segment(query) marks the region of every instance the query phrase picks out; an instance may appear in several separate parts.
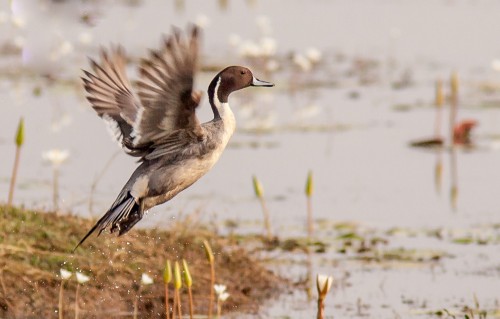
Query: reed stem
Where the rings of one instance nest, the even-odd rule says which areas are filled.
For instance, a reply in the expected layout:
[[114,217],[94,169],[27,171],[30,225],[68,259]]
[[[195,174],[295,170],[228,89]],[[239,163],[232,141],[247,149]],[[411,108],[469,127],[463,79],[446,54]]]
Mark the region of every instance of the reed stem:
[[220,319],[221,314],[222,310],[222,303],[219,298],[217,301],[217,319]]
[[324,298],[320,295],[318,298],[318,304],[317,319],[323,319],[324,317]]
[[264,224],[266,231],[266,235],[268,240],[271,241],[272,237],[271,225],[270,224],[269,211],[266,204],[264,197],[264,193],[263,188],[260,182],[255,175],[252,178],[255,195],[256,195],[260,202],[264,216]]
[[170,319],[169,299],[169,292],[168,283],[166,283],[165,286],[165,301],[166,315],[166,319]]
[[193,300],[192,291],[191,287],[188,287],[189,305],[189,307],[190,319],[193,319],[194,313],[194,307]]
[[312,211],[312,200],[311,196],[307,196],[307,206],[308,224],[308,240],[310,241],[314,232],[313,214]]
[[266,231],[266,236],[268,240],[271,240],[272,238],[272,233],[269,215],[269,211],[267,208],[266,202],[265,201],[263,197],[259,197],[264,216],[264,223]]
[[450,96],[450,129],[449,127],[450,135],[451,147],[453,148],[455,145],[454,134],[454,130],[456,123],[457,112],[458,106],[458,77],[456,73],[454,72],[451,76],[450,83],[450,87],[451,91]]
[[64,282],[66,281],[62,280],[61,279],[61,284],[59,294],[59,298],[58,309],[59,319],[63,319],[63,296]]
[[174,289],[173,303],[172,310],[172,319],[176,319],[176,312],[178,300],[177,302],[177,295],[175,291],[175,287]]
[[134,305],[133,318],[136,319],[137,319],[138,313],[138,303],[140,296],[142,292],[142,285],[140,285],[135,299],[134,301]]
[[20,158],[20,150],[24,142],[24,120],[25,119],[21,118],[18,125],[15,138],[16,149],[15,158],[12,175],[11,177],[9,190],[7,206],[9,207],[12,205],[13,199],[14,190],[16,182]]
[[79,315],[79,307],[78,303],[79,297],[79,292],[80,284],[78,283],[76,288],[75,297],[75,319],[78,319]]
[[53,207],[55,213],[56,211],[56,214],[59,210],[58,201],[59,203],[59,170],[57,166],[54,166],[53,171]]
[[211,319],[212,317],[213,305],[214,299],[214,295],[215,275],[215,267],[214,262],[212,259],[210,262],[211,275],[210,288],[210,289],[209,309],[208,310],[208,319]]
[[309,171],[307,177],[305,189],[305,194],[307,198],[307,213],[308,235],[308,240],[310,241],[312,237],[314,230],[314,225],[312,207],[312,198],[314,186],[313,181],[313,175],[312,171]]
[[442,107],[444,103],[444,98],[442,81],[440,79],[436,81],[435,102],[436,111],[435,128],[435,136],[437,137],[441,137],[441,129]]
[[457,157],[456,148],[452,146],[450,157],[451,180],[450,185],[450,201],[453,212],[457,210],[458,194],[458,178],[457,161]]
[[9,192],[8,197],[8,201],[7,205],[10,207],[12,205],[14,192],[17,176],[18,166],[19,168],[20,154],[21,146],[16,146],[16,148],[15,159],[11,178]]
[[182,319],[181,302],[179,289],[175,289],[175,293],[177,297],[177,301],[178,301],[177,303],[179,319]]

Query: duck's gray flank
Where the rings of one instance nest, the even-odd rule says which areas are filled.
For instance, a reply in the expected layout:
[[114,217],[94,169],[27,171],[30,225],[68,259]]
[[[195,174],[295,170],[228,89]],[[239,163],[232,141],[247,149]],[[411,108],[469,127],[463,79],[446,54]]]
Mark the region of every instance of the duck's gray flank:
[[193,90],[194,76],[197,68],[199,32],[198,28],[192,27],[186,36],[174,28],[171,36],[164,39],[161,50],[151,51],[149,57],[143,60],[139,67],[139,79],[137,89],[137,98],[125,73],[125,54],[122,47],[114,47],[108,52],[102,48],[100,64],[90,59],[92,72],[84,71],[83,84],[88,94],[87,98],[98,115],[113,126],[115,137],[127,154],[138,157],[140,164],[123,188],[110,208],[83,238],[77,246],[81,244],[96,230],[100,235],[106,228],[121,235],[130,230],[143,216],[145,211],[167,201],[192,184],[212,168],[222,153],[235,129],[235,119],[228,102],[229,93],[250,86],[273,86],[273,84],[256,79],[248,68],[237,66],[228,67],[217,74],[211,82],[208,89],[208,99],[214,114],[214,120],[201,124],[196,116],[195,111],[201,100],[201,93]]

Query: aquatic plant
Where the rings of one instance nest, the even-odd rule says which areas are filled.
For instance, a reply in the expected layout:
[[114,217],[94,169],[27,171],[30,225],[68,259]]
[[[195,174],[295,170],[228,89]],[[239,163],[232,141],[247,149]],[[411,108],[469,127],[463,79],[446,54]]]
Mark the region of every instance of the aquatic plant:
[[454,129],[456,122],[456,120],[458,104],[459,84],[458,75],[456,72],[453,72],[450,77],[450,142],[453,148],[454,142]]
[[305,189],[305,193],[307,200],[307,214],[308,236],[309,240],[311,238],[314,231],[313,219],[312,212],[312,197],[314,185],[313,184],[313,175],[312,171],[309,171],[307,177]]
[[220,318],[222,310],[222,306],[223,302],[225,302],[230,295],[226,290],[227,287],[225,285],[217,284],[213,286],[215,292],[217,296],[217,318]]
[[192,279],[187,263],[185,259],[182,260],[183,265],[183,269],[184,279],[186,286],[188,290],[189,301],[189,305],[190,319],[193,319],[193,303],[192,288],[191,290],[192,284]]
[[165,303],[166,315],[166,319],[170,319],[169,298],[169,283],[171,282],[172,278],[172,272],[170,260],[167,260],[165,266],[163,274],[163,276],[165,287]]
[[272,239],[272,232],[270,222],[270,218],[266,203],[264,197],[264,193],[263,188],[260,182],[255,175],[251,178],[253,179],[253,183],[254,191],[256,196],[259,200],[261,205],[264,216],[264,224],[266,232],[267,239],[270,240]]
[[75,297],[75,319],[78,319],[79,313],[79,307],[78,303],[79,299],[79,291],[80,285],[84,284],[90,280],[90,277],[80,272],[76,272],[77,288],[76,286]]
[[[210,287],[213,287],[215,283],[215,271],[214,256],[210,245],[207,240],[203,240],[203,246],[205,251],[206,257],[210,265]],[[209,301],[208,314],[208,319],[212,318],[212,313],[214,297],[214,292],[211,288],[210,291]]]
[[318,299],[318,306],[317,319],[323,319],[324,317],[324,300],[326,296],[330,289],[333,282],[333,277],[321,274],[319,274],[318,273],[316,283],[317,281]]
[[180,293],[180,289],[182,286],[182,282],[180,268],[179,263],[180,262],[176,261],[174,267],[174,275],[173,279],[174,285],[174,305],[173,318],[175,318],[175,309],[177,305],[177,310],[178,318],[181,319],[182,317],[181,304]]
[[138,302],[142,292],[144,286],[150,285],[154,283],[153,279],[147,274],[145,273],[143,273],[141,277],[141,279],[139,287],[137,292],[136,297],[134,301],[134,305],[133,318],[136,319],[137,319],[138,311]]
[[318,49],[314,47],[310,47],[306,50],[305,54],[306,58],[314,65],[320,62],[323,57],[323,56],[322,52]]
[[444,104],[444,99],[443,84],[441,79],[436,80],[435,93],[435,104],[436,110],[435,131],[435,136],[440,138],[441,134],[441,120],[442,108]]
[[203,29],[206,29],[211,23],[210,18],[206,15],[201,13],[197,15],[195,19],[195,24],[199,27]]
[[19,168],[20,154],[21,148],[24,143],[24,120],[21,116],[17,129],[15,138],[16,150],[14,164],[10,182],[7,205],[10,206],[12,205],[14,190],[16,182],[18,169]]
[[[207,239],[215,255],[217,276],[237,287],[242,287],[231,292],[231,298],[223,304],[232,312],[239,309],[256,309],[261,302],[280,292],[273,287],[285,285],[285,281],[263,267],[262,263],[256,262],[255,254],[249,255],[246,249],[216,235],[209,229],[192,228],[189,234],[184,233],[184,225],[174,224],[167,229],[137,229],[137,236],[106,237],[103,243],[79,248],[75,253],[71,252],[78,240],[82,228],[92,226],[92,220],[69,214],[58,215],[16,207],[10,207],[0,204],[0,216],[1,260],[5,267],[0,267],[0,282],[5,283],[5,293],[0,292],[0,303],[7,305],[8,309],[0,307],[0,318],[28,318],[36,314],[37,318],[58,318],[58,297],[60,281],[60,268],[82,271],[86,275],[92,274],[89,281],[80,287],[79,318],[104,318],[110,309],[129,310],[128,318],[132,319],[133,305],[142,272],[147,272],[154,280],[154,284],[144,287],[138,309],[138,318],[160,316],[165,317],[165,295],[163,278],[157,277],[163,274],[166,260],[170,259],[173,272],[175,254],[187,259],[193,281],[194,317],[207,317],[208,296],[213,290],[210,277],[210,268],[202,242],[203,238]],[[76,281],[74,276],[64,284],[64,319],[74,318],[74,301]],[[172,319],[173,281],[169,285],[170,319]],[[243,287],[248,287],[248,278],[252,278],[252,298],[248,298],[248,293]],[[187,290],[182,293],[184,312],[187,319]],[[40,289],[40,280],[44,280],[51,289]],[[26,281],[26,274],[34,274]],[[215,318],[215,300],[212,314]]]
[[53,208],[56,213],[59,209],[58,205],[59,197],[59,169],[60,165],[64,163],[68,159],[69,155],[69,151],[65,150],[54,149],[47,151],[42,153],[42,157],[44,161],[49,163],[52,165],[53,173]]
[[307,57],[300,53],[295,53],[293,56],[292,60],[293,64],[297,67],[303,72],[309,72],[312,68],[312,64],[310,60]]
[[60,270],[61,286],[60,284],[59,296],[58,311],[59,319],[63,319],[63,302],[64,288],[64,284],[72,275],[73,274],[69,271],[61,268]]

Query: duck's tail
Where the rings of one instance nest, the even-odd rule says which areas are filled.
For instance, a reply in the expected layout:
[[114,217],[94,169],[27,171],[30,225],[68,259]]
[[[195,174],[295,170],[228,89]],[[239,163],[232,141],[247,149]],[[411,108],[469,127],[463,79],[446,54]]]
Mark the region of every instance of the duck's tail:
[[120,193],[120,194],[110,209],[99,220],[82,239],[73,250],[73,252],[92,234],[98,229],[98,236],[107,228],[111,225],[110,230],[111,234],[118,230],[118,237],[129,231],[139,220],[141,220],[144,214],[144,207],[142,199],[137,200],[128,191]]

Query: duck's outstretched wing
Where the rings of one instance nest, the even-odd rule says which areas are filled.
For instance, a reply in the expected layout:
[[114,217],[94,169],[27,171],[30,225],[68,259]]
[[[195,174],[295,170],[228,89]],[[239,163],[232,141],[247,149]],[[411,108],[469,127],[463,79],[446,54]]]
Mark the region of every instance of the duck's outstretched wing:
[[134,95],[125,71],[126,61],[124,50],[119,46],[111,49],[109,53],[102,48],[100,64],[91,59],[90,62],[93,73],[84,71],[86,77],[82,77],[88,100],[101,118],[108,122],[115,137],[128,155],[143,157],[154,151],[156,145],[161,144],[164,139],[181,130],[198,139],[202,139],[204,134],[199,121],[196,116],[195,110],[201,99],[201,93],[193,91],[194,76],[196,71],[198,56],[199,29],[194,25],[187,35],[183,36],[179,30],[174,28],[171,36],[164,39],[162,47],[159,51],[151,51],[150,56],[143,60],[139,68],[140,78],[138,82],[138,100]]
[[164,39],[162,48],[158,51],[151,51],[149,58],[143,60],[139,68],[140,80],[138,84],[138,95],[141,102],[136,119],[133,126],[133,147],[143,149],[149,146],[149,152],[153,151],[156,145],[162,144],[165,139],[180,130],[184,130],[198,138],[203,138],[204,133],[194,111],[200,102],[201,93],[193,91],[194,76],[197,67],[198,53],[199,29],[194,25],[186,36],[182,35],[180,31],[174,28],[172,35]]
[[118,46],[111,49],[109,53],[103,49],[101,51],[100,64],[90,58],[90,62],[93,73],[84,70],[85,76],[82,78],[86,92],[88,93],[87,98],[98,115],[106,121],[112,130],[112,133],[127,153],[131,155],[142,156],[141,150],[134,147],[131,142],[133,133],[133,126],[136,119],[140,103],[134,96],[131,89],[131,85],[126,75],[126,59],[124,51],[122,47]]

